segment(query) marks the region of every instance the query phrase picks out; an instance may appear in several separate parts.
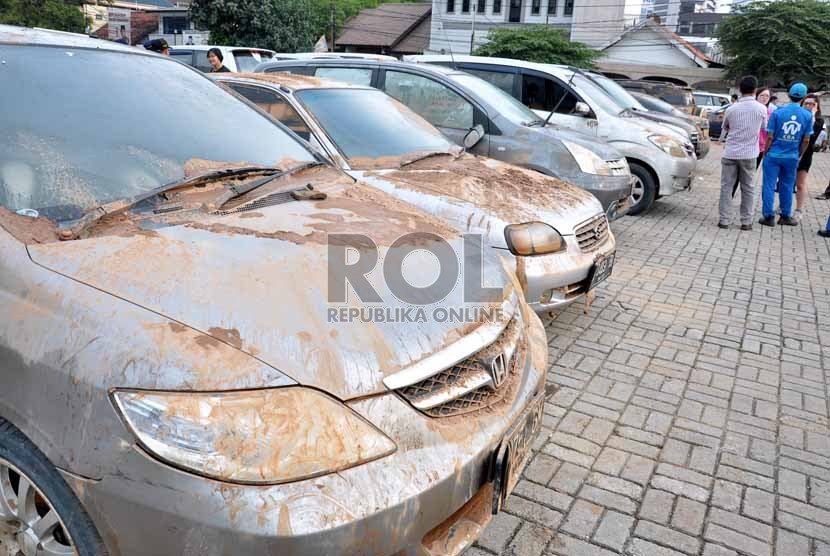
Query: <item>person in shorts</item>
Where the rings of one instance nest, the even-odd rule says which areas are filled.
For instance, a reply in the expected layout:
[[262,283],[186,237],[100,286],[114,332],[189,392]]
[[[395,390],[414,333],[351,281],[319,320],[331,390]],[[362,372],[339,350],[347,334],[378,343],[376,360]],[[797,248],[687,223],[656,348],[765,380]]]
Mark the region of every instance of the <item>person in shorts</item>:
[[800,220],[803,215],[803,209],[808,192],[807,185],[807,177],[812,164],[814,150],[819,136],[822,131],[824,124],[821,114],[818,97],[813,94],[808,94],[801,103],[802,108],[810,111],[813,116],[813,122],[812,133],[808,147],[800,159],[797,169],[796,188],[796,208],[794,212],[794,217]]

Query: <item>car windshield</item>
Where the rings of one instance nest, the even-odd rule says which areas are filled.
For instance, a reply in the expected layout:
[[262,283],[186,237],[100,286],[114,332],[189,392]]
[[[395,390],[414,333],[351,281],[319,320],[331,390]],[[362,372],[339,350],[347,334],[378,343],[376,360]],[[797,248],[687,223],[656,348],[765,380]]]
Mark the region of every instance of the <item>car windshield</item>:
[[413,153],[434,152],[452,152],[456,147],[430,124],[411,110],[383,92],[372,89],[311,89],[298,92],[297,97],[314,116],[347,159],[397,157]]
[[0,74],[3,82],[15,86],[0,86],[0,120],[4,126],[0,139],[0,204],[12,210],[33,209],[56,221],[76,219],[84,212],[108,202],[141,194],[159,186],[216,168],[246,165],[275,166],[284,158],[301,163],[314,160],[314,155],[300,142],[243,101],[236,98],[189,67],[164,57],[68,47],[0,45]]
[[612,80],[604,76],[598,75],[591,75],[591,79],[601,88],[622,108],[628,110],[644,110],[643,105],[626,90]]
[[591,104],[599,107],[605,112],[616,115],[624,111],[624,107],[620,105],[600,87],[593,81],[577,74],[573,78],[571,82],[579,91],[580,95],[587,99]]
[[500,114],[512,122],[518,124],[525,124],[540,120],[539,116],[519,101],[501,89],[482,79],[470,74],[451,74],[451,79],[488,103]]

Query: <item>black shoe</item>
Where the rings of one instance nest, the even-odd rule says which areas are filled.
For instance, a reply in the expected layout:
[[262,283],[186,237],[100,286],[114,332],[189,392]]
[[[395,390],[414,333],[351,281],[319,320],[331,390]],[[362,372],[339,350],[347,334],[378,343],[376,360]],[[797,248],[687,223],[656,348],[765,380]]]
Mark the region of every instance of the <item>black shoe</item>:
[[775,220],[774,216],[770,216],[768,217],[764,217],[759,220],[760,224],[765,226],[774,227],[775,225]]
[[830,194],[826,193],[824,193],[820,195],[815,197],[815,199],[820,200],[830,200]]
[[729,227],[729,225],[728,224],[718,223],[718,228],[724,229],[728,229]]
[[817,233],[819,236],[827,238],[830,238],[830,230],[825,230],[819,230]]
[[745,231],[751,231],[753,228],[752,224],[742,224],[740,228],[740,230]]
[[789,217],[781,216],[778,221],[779,226],[780,225],[793,226],[798,226],[798,220],[789,215]]

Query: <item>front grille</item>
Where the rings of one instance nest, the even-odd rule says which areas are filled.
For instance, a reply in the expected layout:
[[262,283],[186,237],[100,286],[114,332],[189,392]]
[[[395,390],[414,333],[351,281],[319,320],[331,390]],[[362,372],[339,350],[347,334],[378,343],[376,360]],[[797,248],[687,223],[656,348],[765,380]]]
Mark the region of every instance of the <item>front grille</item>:
[[[520,344],[521,320],[515,316],[494,342],[470,357],[421,381],[400,388],[396,391],[417,409],[432,417],[443,417],[472,412],[494,404],[502,399],[512,378],[518,371],[519,365],[523,359],[523,348]],[[504,373],[501,384],[495,385],[496,379],[489,364],[497,357],[502,357]]]
[[605,241],[609,234],[608,222],[605,215],[601,214],[596,216],[581,224],[575,230],[576,239],[582,251],[589,251],[595,249]]
[[625,159],[619,159],[617,160],[611,160],[607,162],[610,168],[612,177],[613,176],[629,175],[629,168],[627,163]]
[[699,142],[700,138],[699,133],[695,132],[692,132],[690,136],[692,145],[696,147]]

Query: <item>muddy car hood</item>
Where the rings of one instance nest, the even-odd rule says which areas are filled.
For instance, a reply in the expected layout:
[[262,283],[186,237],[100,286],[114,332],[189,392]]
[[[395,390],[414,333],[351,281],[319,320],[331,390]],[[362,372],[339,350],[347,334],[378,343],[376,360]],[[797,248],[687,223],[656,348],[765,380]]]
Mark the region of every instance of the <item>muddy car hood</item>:
[[506,249],[503,230],[506,225],[540,220],[551,225],[564,235],[572,235],[576,226],[588,219],[602,213],[602,206],[593,195],[563,181],[529,170],[494,160],[466,154],[455,160],[447,156],[426,159],[395,170],[352,171],[353,175],[465,231],[485,233],[489,245]]
[[[456,230],[369,186],[355,184],[329,189],[326,201],[298,201],[147,230],[104,235],[87,239],[27,246],[33,260],[42,266],[164,316],[244,352],[302,384],[314,386],[345,400],[384,391],[383,378],[441,349],[478,327],[481,323],[438,322],[430,317],[424,322],[329,322],[330,308],[344,306],[328,304],[328,233],[366,234],[379,246],[379,261],[390,252],[390,244],[404,232],[432,232],[444,237],[460,253],[461,237]],[[492,249],[484,249],[484,284],[500,293],[490,306],[502,308],[506,319],[518,305],[515,287]],[[372,306],[389,310],[408,307],[393,297],[383,283],[379,268],[368,277],[385,303]],[[437,261],[433,255],[415,250],[411,264],[427,273],[437,269]],[[181,382],[180,389],[211,389],[210,377],[196,383],[183,369],[169,369],[192,380]],[[441,305],[463,307],[463,287],[456,287]],[[366,308],[351,291],[347,308]],[[252,385],[257,378],[241,377],[236,382]]]

